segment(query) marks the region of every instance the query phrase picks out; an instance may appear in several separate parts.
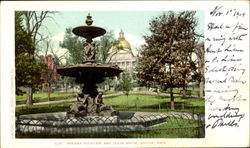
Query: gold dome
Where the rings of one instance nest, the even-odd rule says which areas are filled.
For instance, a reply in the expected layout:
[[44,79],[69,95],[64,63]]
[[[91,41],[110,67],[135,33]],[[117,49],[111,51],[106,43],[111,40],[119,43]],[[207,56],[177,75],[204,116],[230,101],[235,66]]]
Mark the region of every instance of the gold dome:
[[113,50],[122,49],[120,48],[127,49],[131,50],[131,47],[129,43],[124,37],[124,33],[121,31],[119,34],[119,39],[117,40],[117,44],[113,45],[111,49]]

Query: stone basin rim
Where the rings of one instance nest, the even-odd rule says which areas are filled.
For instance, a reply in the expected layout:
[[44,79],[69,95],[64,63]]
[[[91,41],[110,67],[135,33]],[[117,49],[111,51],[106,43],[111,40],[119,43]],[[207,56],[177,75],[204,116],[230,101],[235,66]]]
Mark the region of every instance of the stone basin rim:
[[115,66],[106,64],[102,64],[96,63],[98,64],[78,64],[61,67],[56,68],[58,69],[62,69],[71,68],[86,67],[96,67],[111,68],[115,68],[121,70],[117,65]]
[[[66,115],[67,112],[55,112],[51,113],[43,113],[29,114],[19,115],[18,118],[26,120],[25,119],[43,120],[61,119],[65,119],[67,116]],[[94,116],[78,117],[80,118],[100,118],[104,117],[109,118],[116,118],[122,115],[123,116],[128,116],[129,118],[136,117],[140,117],[153,115],[155,116],[159,115],[161,116],[165,116],[168,114],[164,113],[160,113],[142,112],[137,112],[123,111],[119,111],[119,115],[117,116]],[[67,118],[68,119],[78,119],[79,118]]]

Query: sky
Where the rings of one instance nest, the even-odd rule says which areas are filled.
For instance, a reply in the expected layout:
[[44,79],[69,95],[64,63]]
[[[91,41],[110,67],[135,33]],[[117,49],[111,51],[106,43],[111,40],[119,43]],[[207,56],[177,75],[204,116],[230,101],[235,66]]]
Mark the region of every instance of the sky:
[[[136,48],[145,43],[143,37],[145,35],[149,34],[149,22],[154,18],[164,13],[161,11],[60,11],[55,15],[53,15],[53,19],[47,19],[44,23],[47,29],[43,29],[42,32],[44,34],[49,34],[51,38],[53,44],[52,45],[53,50],[59,50],[58,54],[62,54],[66,52],[66,49],[59,49],[59,42],[63,40],[65,30],[69,27],[73,28],[79,26],[85,25],[85,19],[89,12],[92,17],[93,21],[93,26],[98,26],[104,28],[108,31],[112,30],[117,39],[120,31],[123,30],[126,39],[131,45],[132,49],[136,54]],[[198,20],[198,25],[196,29],[197,33],[204,33],[204,11],[197,11],[195,16]]]

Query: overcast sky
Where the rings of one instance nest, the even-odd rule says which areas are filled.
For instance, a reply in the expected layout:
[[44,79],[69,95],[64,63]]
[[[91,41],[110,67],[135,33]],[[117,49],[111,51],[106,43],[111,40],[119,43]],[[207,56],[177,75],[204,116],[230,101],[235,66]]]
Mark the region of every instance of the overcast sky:
[[[122,29],[125,34],[125,38],[129,41],[134,52],[136,48],[137,48],[144,43],[143,35],[149,34],[148,27],[149,29],[149,21],[158,16],[164,13],[161,11],[59,11],[59,13],[53,16],[53,20],[48,18],[44,23],[47,28],[43,33],[45,34],[50,33],[51,38],[53,43],[53,48],[57,49],[59,48],[58,43],[63,40],[65,29],[68,27],[73,27],[73,28],[78,26],[85,25],[85,20],[89,12],[94,21],[92,25],[97,26],[104,28],[108,31],[112,30],[117,39],[121,30]],[[204,11],[196,11],[196,17],[198,20],[198,25],[196,29],[199,34],[204,32]],[[59,55],[66,51],[61,49]]]

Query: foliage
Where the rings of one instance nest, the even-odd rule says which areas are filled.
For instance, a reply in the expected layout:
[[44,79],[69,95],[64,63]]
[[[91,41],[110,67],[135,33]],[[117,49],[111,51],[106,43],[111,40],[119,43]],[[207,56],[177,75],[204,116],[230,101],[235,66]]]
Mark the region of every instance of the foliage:
[[129,95],[129,91],[132,90],[132,79],[129,73],[122,73],[122,77],[120,81],[120,86],[122,91],[123,89],[124,94],[128,96]]
[[[38,60],[38,56],[37,55],[39,50],[38,43],[46,39],[39,31],[43,25],[44,20],[47,18],[51,18],[50,14],[54,14],[56,12],[46,11],[17,11],[15,15],[16,15],[16,50],[16,61],[15,59],[16,65],[16,78],[21,80],[23,84],[17,84],[20,82],[16,82],[18,87],[18,85],[20,85],[26,87],[27,87],[27,105],[32,105],[32,99],[33,93],[35,89],[34,88],[41,82],[40,77],[41,79],[41,72],[42,66]],[[27,40],[22,43],[24,38],[29,38],[27,42]],[[18,93],[20,89],[17,88],[16,91]],[[20,35],[24,33],[21,32],[25,32],[26,35]],[[27,47],[22,46],[27,43]],[[18,31],[18,28],[20,28],[21,31]],[[19,49],[21,48],[25,49],[23,50]],[[25,26],[22,25],[24,24]],[[29,45],[32,44],[31,46]]]
[[108,52],[109,50],[115,42],[115,40],[114,35],[112,31],[110,31],[105,34],[105,35],[100,38],[100,40],[96,41],[96,61],[103,63],[105,63],[108,56]]
[[19,88],[19,87],[23,86],[24,87],[29,87],[34,88],[41,83],[41,76],[43,65],[36,59],[34,55],[35,51],[35,44],[31,37],[25,30],[22,24],[23,19],[22,18],[23,13],[17,11],[15,14],[15,56],[16,76],[16,94],[20,93]]
[[[194,18],[195,12],[182,12],[178,14],[171,12],[167,14],[168,15],[164,14],[156,18],[150,22],[150,30],[152,33],[152,35],[144,37],[146,42],[141,52],[141,56],[138,61],[138,75],[141,80],[140,82],[147,85],[150,85],[155,82],[162,85],[166,86],[167,88],[172,87],[179,87],[184,85],[185,79],[183,75],[187,74],[191,74],[190,70],[194,69],[195,64],[191,59],[191,55],[193,51],[195,43],[195,35],[194,30],[197,23],[196,19]],[[170,74],[170,69],[173,71]]]
[[72,28],[66,28],[66,29],[64,37],[63,42],[60,42],[60,46],[61,48],[65,48],[67,49],[69,54],[66,60],[67,64],[72,65],[77,64],[81,64],[83,61],[84,56],[83,47],[84,42],[80,37],[76,36],[72,33]]
[[[172,89],[176,87],[185,87],[188,81],[191,81],[192,75],[196,69],[195,63],[192,60],[192,54],[196,43],[196,39],[195,28],[197,24],[196,18],[194,18],[195,12],[191,11],[186,11],[175,14],[173,11],[155,18],[149,23],[150,27],[149,29],[152,34],[148,36],[144,36],[146,44],[143,46],[138,59],[137,74],[140,84],[148,86],[153,85],[159,85]],[[173,95],[171,91],[171,101],[174,101]],[[174,104],[171,104],[171,108],[174,109]]]

